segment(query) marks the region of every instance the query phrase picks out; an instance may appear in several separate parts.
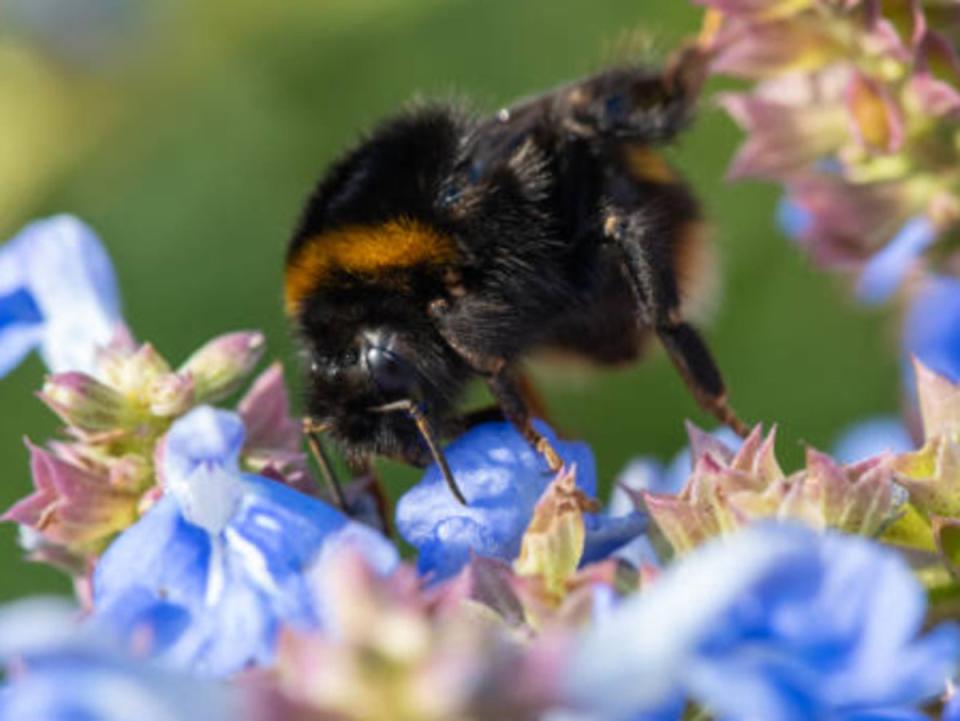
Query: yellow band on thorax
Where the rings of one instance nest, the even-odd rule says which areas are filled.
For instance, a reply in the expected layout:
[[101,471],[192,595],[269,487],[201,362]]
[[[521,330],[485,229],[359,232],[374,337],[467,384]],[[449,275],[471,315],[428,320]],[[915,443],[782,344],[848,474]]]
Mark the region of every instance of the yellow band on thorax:
[[452,262],[456,257],[453,240],[418,221],[410,219],[396,219],[381,224],[349,226],[322,233],[307,239],[288,264],[285,273],[285,304],[288,313],[295,313],[304,299],[320,288],[338,272],[376,280],[395,271],[422,266],[437,266]]

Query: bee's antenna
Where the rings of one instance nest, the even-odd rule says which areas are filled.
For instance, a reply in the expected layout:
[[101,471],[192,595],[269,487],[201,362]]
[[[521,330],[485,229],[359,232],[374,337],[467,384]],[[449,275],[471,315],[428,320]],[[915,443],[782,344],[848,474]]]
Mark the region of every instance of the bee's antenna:
[[336,503],[342,511],[348,512],[348,506],[344,491],[334,471],[332,463],[323,445],[320,434],[330,427],[326,424],[320,424],[308,417],[303,419],[303,432],[310,450],[324,478],[325,483],[332,494]]
[[405,411],[410,414],[428,447],[440,470],[446,484],[460,504],[467,506],[468,502],[456,482],[443,452],[436,441],[428,420],[416,403],[411,400],[407,399],[372,408],[373,411],[382,412]]

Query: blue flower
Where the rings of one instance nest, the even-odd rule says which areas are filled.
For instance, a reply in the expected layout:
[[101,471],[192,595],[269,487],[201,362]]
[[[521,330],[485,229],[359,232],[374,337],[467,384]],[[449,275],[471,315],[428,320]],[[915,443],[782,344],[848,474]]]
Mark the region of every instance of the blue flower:
[[153,654],[177,666],[189,668],[201,674],[222,675],[271,661],[280,624],[311,628],[323,622],[322,597],[312,580],[316,567],[332,549],[352,548],[365,555],[376,570],[388,573],[398,562],[397,550],[377,532],[353,522],[327,504],[271,480],[240,472],[238,460],[244,437],[243,423],[235,414],[201,406],[178,420],[167,434],[162,453],[162,473],[166,494],[135,524],[118,537],[100,559],[93,578],[95,621],[135,639],[147,634]]
[[960,636],[954,626],[941,626],[921,638],[926,596],[904,561],[894,552],[861,538],[829,533],[821,535],[803,527],[765,523],[703,546],[670,569],[648,590],[627,600],[585,632],[573,656],[567,678],[573,702],[605,721],[619,721],[660,707],[681,692],[722,719],[779,721],[913,718],[911,708],[941,692],[960,654]]
[[842,463],[851,464],[859,462],[886,452],[899,454],[908,452],[915,449],[915,444],[900,418],[896,417],[877,416],[855,424],[845,430],[835,444],[833,456]]
[[904,371],[908,387],[913,387],[913,374],[909,357],[914,356],[933,371],[955,382],[960,381],[960,280],[944,276],[932,276],[927,279],[916,294],[905,317],[903,335]]
[[[542,458],[509,423],[492,423],[475,427],[448,446],[446,456],[458,484],[469,503],[462,506],[446,488],[437,466],[431,466],[418,484],[402,496],[397,506],[396,523],[400,535],[419,551],[418,569],[438,580],[454,575],[470,560],[471,554],[511,561],[518,555],[522,537],[538,500],[554,476]],[[588,446],[577,442],[560,442],[545,424],[537,422],[537,429],[547,436],[566,464],[575,464],[577,486],[589,496],[595,495],[596,479],[594,458]]]
[[132,659],[91,627],[81,627],[74,622],[77,612],[64,601],[31,600],[16,603],[0,609],[0,660],[7,664],[16,661],[16,672],[10,674],[7,685],[0,687],[0,721],[183,721],[231,721],[241,717],[242,706],[238,695],[225,686],[196,679]]
[[[876,304],[886,301],[901,285],[922,254],[936,241],[939,231],[932,220],[925,216],[917,216],[908,220],[888,243],[865,263],[857,283],[857,296],[866,304]],[[791,239],[800,240],[809,236],[815,229],[815,218],[811,211],[787,196],[779,201],[776,213],[778,224]]]
[[876,304],[887,300],[897,289],[923,252],[936,240],[938,230],[932,221],[923,215],[909,220],[886,246],[872,257],[866,264],[862,271],[857,288],[858,297],[868,304]]
[[0,247],[0,377],[10,372],[32,350],[38,347],[47,366],[52,372],[75,371],[93,372],[97,347],[108,344],[122,325],[119,296],[116,280],[110,259],[100,241],[91,229],[72,216],[59,216],[30,224],[9,242]]

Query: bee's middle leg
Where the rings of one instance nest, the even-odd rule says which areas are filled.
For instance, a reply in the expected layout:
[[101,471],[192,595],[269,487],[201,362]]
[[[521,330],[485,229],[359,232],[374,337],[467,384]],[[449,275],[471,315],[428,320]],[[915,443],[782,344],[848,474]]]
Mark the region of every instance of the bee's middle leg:
[[[530,445],[544,457],[551,471],[558,471],[562,466],[562,461],[549,440],[533,426],[534,413],[544,410],[543,403],[531,382],[518,370],[512,367],[502,358],[487,356],[472,350],[443,322],[443,315],[447,309],[446,303],[440,302],[432,305],[429,310],[438,331],[448,345],[479,375],[484,378],[501,416],[517,428]],[[472,424],[496,419],[496,415],[491,415],[491,409],[481,409]],[[463,420],[471,421],[469,414]]]
[[487,385],[502,411],[505,418],[517,428],[532,447],[544,457],[551,471],[558,472],[564,463],[549,440],[534,427],[530,409],[524,397],[522,379],[511,369],[505,368],[487,379]]

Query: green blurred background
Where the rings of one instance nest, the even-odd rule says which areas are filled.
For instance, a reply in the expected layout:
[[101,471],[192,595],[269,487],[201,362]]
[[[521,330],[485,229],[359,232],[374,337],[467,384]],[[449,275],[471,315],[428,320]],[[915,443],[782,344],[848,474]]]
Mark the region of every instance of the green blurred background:
[[[69,210],[96,227],[115,259],[125,298],[126,317],[139,338],[151,341],[175,363],[216,333],[239,328],[263,328],[272,354],[292,368],[292,348],[281,312],[281,263],[285,241],[301,201],[327,162],[375,120],[416,94],[469,96],[491,111],[517,97],[590,72],[616,56],[624,38],[636,30],[662,49],[697,29],[699,11],[683,0],[327,0],[171,2],[167,0],[8,0],[0,9],[0,233],[5,239],[31,218]],[[839,431],[862,416],[895,410],[898,403],[893,319],[853,304],[842,281],[817,272],[779,233],[773,220],[777,189],[762,184],[726,184],[722,177],[740,134],[720,112],[705,106],[696,128],[671,152],[702,195],[717,229],[725,287],[707,333],[732,390],[733,403],[746,419],[780,423],[780,457],[788,468],[799,462],[804,442],[828,448]],[[639,453],[668,458],[684,444],[683,418],[708,424],[661,353],[637,368],[598,375],[543,370],[538,373],[559,427],[592,443],[604,483]],[[34,357],[0,384],[0,505],[5,507],[30,489],[23,435],[40,442],[57,431],[57,423],[34,397],[44,371]],[[68,587],[55,571],[20,561],[13,526],[0,526],[0,599]],[[384,469],[394,493],[416,478],[410,470],[391,465]]]

